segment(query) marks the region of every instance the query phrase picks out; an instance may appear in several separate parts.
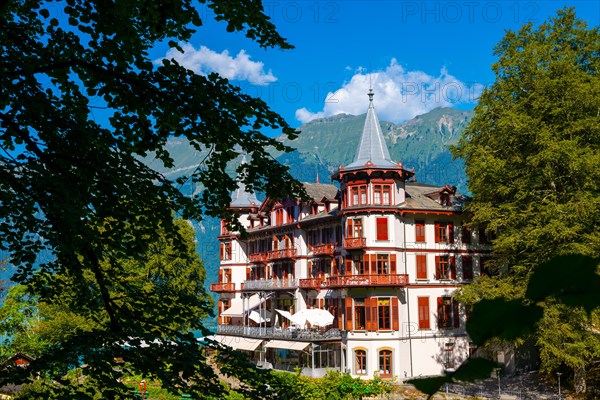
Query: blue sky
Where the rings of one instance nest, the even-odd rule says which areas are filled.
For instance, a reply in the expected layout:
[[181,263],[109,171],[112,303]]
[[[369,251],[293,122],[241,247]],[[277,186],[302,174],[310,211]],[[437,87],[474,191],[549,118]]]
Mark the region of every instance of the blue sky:
[[361,114],[367,110],[367,92],[370,79],[376,94],[375,103],[380,119],[398,123],[440,106],[450,106],[466,109],[473,108],[483,87],[493,82],[491,66],[494,61],[493,48],[507,29],[515,30],[526,22],[541,23],[565,6],[575,6],[577,15],[591,26],[600,25],[600,1],[402,1],[398,0],[378,1],[355,0],[321,1],[308,0],[304,1],[264,0],[265,9],[281,32],[296,48],[292,50],[262,49],[242,35],[227,33],[223,24],[212,21],[210,9],[202,8],[201,13],[206,23],[185,47],[186,54],[168,53],[163,49],[155,49],[155,58],[174,57],[199,73],[217,72],[231,79],[247,93],[260,96],[294,127],[312,119],[342,112]]

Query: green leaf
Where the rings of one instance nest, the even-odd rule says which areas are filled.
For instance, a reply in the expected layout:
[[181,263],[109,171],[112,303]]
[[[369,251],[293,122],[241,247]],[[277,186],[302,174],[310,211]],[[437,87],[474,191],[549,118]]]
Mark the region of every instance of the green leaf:
[[470,337],[474,343],[480,346],[490,339],[494,338],[498,338],[511,341],[525,336],[533,332],[535,324],[541,319],[543,313],[542,308],[536,305],[525,305],[519,300],[507,300],[500,298],[497,299],[483,300],[475,304],[467,322],[466,327]]
[[40,9],[39,14],[44,18],[48,18],[50,14],[48,10],[46,9]]
[[567,305],[573,307],[582,307],[589,313],[600,306],[600,276],[598,269],[600,259],[581,255],[567,255],[557,257],[540,265],[534,272],[530,278],[525,297],[536,301],[540,301],[552,296]]

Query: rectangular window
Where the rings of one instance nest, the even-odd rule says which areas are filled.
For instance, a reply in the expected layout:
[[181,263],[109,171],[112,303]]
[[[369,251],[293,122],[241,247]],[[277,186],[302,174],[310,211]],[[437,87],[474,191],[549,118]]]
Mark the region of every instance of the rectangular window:
[[426,329],[430,329],[430,314],[429,301],[429,297],[418,297],[418,311],[419,325],[419,329],[423,330]]
[[348,237],[359,238],[363,237],[362,236],[362,219],[358,218],[354,219],[348,219],[347,224],[348,229],[347,231]]
[[461,242],[465,244],[470,244],[471,242],[471,229],[469,226],[463,225],[461,228]]
[[352,256],[352,269],[353,267],[352,273],[355,275],[363,275],[367,274],[367,272],[365,268],[365,263],[364,263],[362,255],[358,254],[356,254]]
[[352,201],[351,204],[352,206],[356,206],[360,204],[359,201],[359,191],[358,187],[352,187],[351,190],[351,197]]
[[392,375],[392,350],[381,350],[379,353],[379,376],[383,378],[390,378]]
[[373,200],[373,204],[378,205],[380,205],[382,202],[382,189],[381,185],[375,185],[374,187]]
[[377,231],[376,234],[377,240],[388,240],[388,218],[383,217],[385,218],[376,218],[376,227]]
[[445,369],[453,369],[455,368],[454,355],[453,356],[454,348],[454,343],[450,342],[445,344],[445,358],[444,362],[445,366]]
[[427,256],[425,255],[416,255],[416,278],[419,279],[424,279],[422,280],[428,279],[427,272]]
[[445,255],[446,256],[436,256],[436,279],[440,280],[445,279],[450,279],[450,269],[449,256]]
[[435,222],[435,243],[454,243],[454,227],[453,223],[449,222]]
[[296,207],[289,207],[286,209],[287,219],[287,223],[291,223],[294,222],[294,208]]
[[367,204],[367,186],[361,186],[359,187],[360,195],[360,204],[364,205]]
[[377,298],[378,322],[378,329],[383,330],[391,330],[391,303],[389,298]]
[[441,329],[457,328],[460,326],[460,322],[458,306],[458,302],[454,301],[454,299],[450,297],[438,297],[438,328]]
[[362,299],[355,299],[354,304],[354,330],[366,330],[366,319],[365,298]]
[[387,275],[390,273],[389,266],[389,255],[387,254],[377,254],[377,274],[380,275]]
[[435,224],[435,242],[438,243],[447,243],[447,223],[437,222]]
[[384,185],[383,188],[383,204],[386,205],[391,205],[392,203],[392,199],[391,186],[389,185]]
[[418,220],[416,221],[415,222],[415,230],[416,236],[415,241],[418,242],[425,242],[425,222],[422,220]]
[[462,256],[462,264],[463,276],[463,280],[472,280],[473,278],[473,266],[472,257],[468,256]]
[[355,374],[358,375],[366,375],[367,373],[367,364],[366,351],[364,350],[356,350],[355,353]]

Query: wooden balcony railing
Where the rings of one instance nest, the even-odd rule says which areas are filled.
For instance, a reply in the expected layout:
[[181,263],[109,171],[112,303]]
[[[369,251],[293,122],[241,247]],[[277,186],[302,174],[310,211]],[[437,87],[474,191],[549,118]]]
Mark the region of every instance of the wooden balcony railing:
[[218,292],[216,293],[223,292],[234,292],[235,290],[235,283],[215,283],[210,285],[210,290],[213,292]]
[[263,253],[258,253],[250,254],[248,257],[250,262],[253,263],[266,263],[267,261],[267,253]]
[[328,277],[326,280],[326,286],[335,288],[338,287],[379,286],[406,286],[408,283],[408,275],[404,274],[395,274],[391,275],[351,275]]
[[258,280],[247,280],[243,283],[242,288],[243,291],[261,290],[293,289],[298,288],[298,279],[290,278],[286,279],[280,279]]
[[310,250],[312,250],[314,256],[319,256],[317,255],[333,256],[335,248],[335,244],[318,244],[320,245],[311,246]]
[[324,287],[325,287],[325,278],[311,278],[307,279],[300,279],[299,282],[299,287],[305,289],[313,289],[318,290]]
[[282,259],[292,259],[296,257],[297,251],[295,248],[288,248],[286,249],[276,250],[268,252],[268,259],[269,261],[273,260]]
[[344,238],[344,248],[349,249],[358,249],[362,248],[366,246],[366,240],[367,239],[358,237],[359,238]]

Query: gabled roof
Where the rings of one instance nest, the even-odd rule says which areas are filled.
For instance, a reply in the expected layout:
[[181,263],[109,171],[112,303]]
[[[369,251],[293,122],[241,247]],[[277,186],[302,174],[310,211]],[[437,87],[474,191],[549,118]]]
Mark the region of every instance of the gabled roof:
[[[231,207],[258,207],[261,203],[256,197],[253,193],[249,193],[246,189],[245,184],[240,180],[238,180],[238,188],[232,193],[231,202]],[[242,158],[241,164],[247,164],[247,161],[245,155]]]
[[384,138],[373,104],[373,91],[370,89],[368,94],[369,98],[369,105],[360,142],[355,155],[354,161],[344,168],[347,169],[361,168],[368,164],[372,167],[383,168],[397,167],[399,165],[392,160]]
[[[469,197],[459,193],[456,193],[455,189],[447,186],[437,186],[411,182],[407,182],[405,187],[406,193],[406,202],[398,206],[401,209],[408,209],[434,211],[443,211],[458,212],[462,211],[465,205],[470,199]],[[439,193],[448,193],[448,198],[449,202],[440,202]]]

